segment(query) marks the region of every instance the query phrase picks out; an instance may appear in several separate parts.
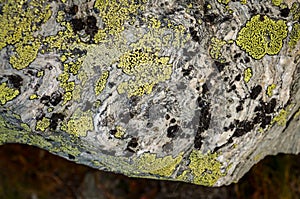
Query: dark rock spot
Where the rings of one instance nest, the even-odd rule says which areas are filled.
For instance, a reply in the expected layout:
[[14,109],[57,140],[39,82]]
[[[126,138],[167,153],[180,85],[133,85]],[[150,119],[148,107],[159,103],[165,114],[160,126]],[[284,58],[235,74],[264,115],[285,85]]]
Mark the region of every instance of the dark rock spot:
[[253,87],[250,93],[250,98],[252,99],[256,99],[262,90],[262,87],[260,85],[256,85],[258,86]]
[[202,86],[202,94],[205,95],[209,90],[208,85],[207,87],[207,83],[204,83]]
[[62,113],[53,113],[50,119],[50,127],[49,125],[50,129],[56,130],[55,129],[57,128],[58,124],[59,121],[63,121],[65,117]]
[[71,20],[71,22],[73,29],[75,32],[83,30],[85,28],[85,24],[83,20],[81,19],[77,19],[75,18]]
[[22,80],[21,76],[17,75],[11,75],[7,76],[9,82],[14,88],[19,89],[20,89],[21,85],[22,87],[23,78]]
[[131,138],[131,139],[128,143],[127,148],[132,147],[132,148],[136,148],[138,145],[138,139],[134,137],[135,138]]
[[166,114],[165,117],[166,120],[169,120],[170,119],[170,115],[168,114]]
[[76,157],[70,154],[68,154],[68,158],[72,160],[76,159],[74,158]]
[[267,102],[267,105],[265,107],[265,112],[268,114],[273,113],[276,106],[276,99],[274,98],[272,98],[268,104]]
[[251,131],[254,127],[254,124],[250,121],[242,121],[237,123],[235,133],[234,131],[233,137],[238,137],[242,136],[247,133]]
[[71,15],[76,15],[76,14],[78,11],[78,6],[77,5],[73,5],[73,6],[69,8],[68,13]]
[[218,15],[214,13],[210,13],[212,14],[208,14],[204,15],[203,20],[204,22],[208,23],[212,23],[213,24],[216,20],[218,17]]
[[108,132],[112,135],[115,135],[117,132],[117,130],[115,129],[113,129]]
[[50,98],[51,97],[47,95],[43,95],[40,99],[40,101],[41,103],[46,105],[49,106]]
[[224,70],[225,66],[229,65],[229,63],[228,62],[222,63],[218,61],[214,61],[213,65],[216,69],[217,67],[218,72],[222,72]]
[[50,101],[51,105],[55,106],[59,104],[61,102],[62,98],[62,94],[59,92],[57,91],[51,94],[51,96]]
[[240,103],[236,108],[236,112],[239,112],[243,110],[243,107]]
[[192,65],[189,65],[187,69],[182,69],[183,75],[184,76],[189,76],[191,72],[194,68]]
[[241,53],[237,53],[235,54],[234,54],[233,58],[236,59],[240,57],[241,57]]
[[290,12],[290,9],[288,8],[284,8],[280,10],[280,16],[284,17],[288,17]]
[[176,121],[175,117],[174,119],[173,117],[170,121],[171,123],[175,123]]
[[194,148],[198,149],[199,151],[200,147],[201,149],[202,143],[203,138],[199,129],[199,127],[196,133],[196,135],[194,141]]
[[175,137],[177,132],[178,132],[180,128],[176,123],[176,125],[168,127],[167,132],[167,137],[170,138],[174,138]]
[[235,81],[240,81],[241,79],[241,74],[239,74],[235,77]]
[[250,62],[250,58],[249,57],[245,57],[244,60],[245,63],[249,63]]

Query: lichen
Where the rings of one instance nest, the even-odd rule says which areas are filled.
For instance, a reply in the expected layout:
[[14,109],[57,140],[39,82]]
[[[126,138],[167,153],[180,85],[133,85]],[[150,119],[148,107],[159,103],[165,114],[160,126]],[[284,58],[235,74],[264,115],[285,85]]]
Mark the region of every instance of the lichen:
[[217,0],[219,3],[227,5],[231,0]]
[[46,117],[41,118],[43,119],[37,121],[36,128],[34,128],[38,131],[40,131],[44,132],[50,125],[50,119]]
[[297,21],[297,23],[293,24],[293,27],[291,32],[289,36],[289,40],[288,44],[291,49],[294,49],[298,42],[299,42],[300,38],[300,25]]
[[2,29],[0,33],[0,50],[7,45],[14,45],[14,54],[10,58],[10,62],[12,67],[19,70],[25,68],[36,58],[39,48],[41,44],[38,39],[39,38],[33,36],[35,31],[39,30],[40,26],[36,24],[41,24],[46,22],[50,17],[52,13],[51,10],[50,5],[45,5],[44,1],[39,1],[35,0],[27,2],[27,1],[17,1],[8,0],[3,6],[0,21],[0,25]]
[[276,84],[272,84],[267,87],[267,92],[266,92],[269,97],[271,97],[273,95],[273,91],[276,87]]
[[276,116],[275,116],[271,122],[271,125],[275,123],[276,123],[280,126],[285,126],[285,125],[287,121],[288,113],[289,112],[283,109],[281,110],[280,111]]
[[87,132],[87,131],[91,131],[94,129],[93,122],[92,114],[90,111],[84,112],[80,111],[82,110],[77,109],[72,116],[67,122],[63,123],[61,129],[69,134],[73,135],[76,137],[82,136],[86,136]]
[[211,57],[214,59],[218,59],[222,56],[221,51],[222,47],[226,44],[226,41],[219,39],[215,37],[212,37],[211,40],[211,45],[210,45],[211,47],[209,52]]
[[146,52],[142,49],[136,49],[136,50],[125,53],[120,57],[119,61],[118,68],[121,68],[124,73],[128,75],[133,76],[133,78],[126,82],[122,82],[118,87],[118,91],[120,94],[127,93],[128,97],[135,96],[141,96],[145,94],[150,94],[152,91],[154,85],[160,82],[165,81],[171,77],[172,71],[172,65],[168,63],[169,61],[169,57],[158,57],[157,53],[150,52]]
[[193,183],[206,186],[212,186],[216,183],[219,178],[226,175],[226,173],[221,173],[222,163],[217,160],[218,155],[219,154],[215,153],[202,154],[202,152],[197,150],[193,150],[189,158],[191,162],[190,161],[189,167],[192,171],[193,177],[194,175]]
[[244,82],[247,83],[249,82],[252,77],[253,73],[252,75],[252,69],[249,67],[245,69],[244,72]]
[[283,2],[283,0],[272,0],[272,3],[276,6],[280,6]]
[[157,154],[145,153],[139,157],[135,160],[135,164],[140,171],[143,172],[152,174],[166,177],[170,177],[173,173],[180,162],[181,162],[183,153],[180,153],[177,157],[173,158],[172,156],[167,156],[160,158],[159,158],[155,155]]
[[122,127],[121,126],[117,126],[116,129],[116,133],[114,133],[114,137],[118,139],[120,139],[124,138],[126,130]]
[[33,100],[38,98],[38,95],[34,93],[35,94],[31,94],[29,97],[30,100]]
[[20,91],[19,90],[8,87],[6,83],[4,81],[1,85],[0,83],[0,99],[1,105],[3,105],[17,97],[20,93]]
[[293,20],[296,21],[298,21],[300,18],[300,3],[298,2],[293,2],[292,6],[291,7],[290,11],[293,16]]
[[239,32],[236,40],[236,44],[243,50],[247,52],[249,55],[255,59],[259,59],[263,58],[266,54],[269,55],[275,55],[279,53],[281,49],[283,44],[283,39],[287,38],[287,26],[285,20],[274,20],[266,16],[260,15],[254,15]]
[[106,38],[103,33],[106,32],[107,35],[111,35],[115,36],[122,32],[124,29],[124,23],[127,21],[134,20],[133,15],[135,15],[138,11],[143,9],[143,4],[147,1],[143,0],[137,2],[133,1],[122,0],[116,1],[118,0],[96,0],[95,5],[94,3],[94,8],[98,9],[99,13],[99,15],[101,18],[104,24],[105,29],[103,32],[102,30],[98,31],[97,36],[96,34],[97,42],[98,42]]
[[94,91],[96,95],[98,95],[102,92],[106,85],[108,77],[109,77],[109,71],[103,71],[103,72],[98,80],[95,85]]

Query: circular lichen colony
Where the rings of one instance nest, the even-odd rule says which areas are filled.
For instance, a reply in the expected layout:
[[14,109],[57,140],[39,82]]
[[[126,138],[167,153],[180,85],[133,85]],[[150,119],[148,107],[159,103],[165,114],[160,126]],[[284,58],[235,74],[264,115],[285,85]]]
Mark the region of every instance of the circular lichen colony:
[[287,38],[287,26],[285,21],[281,20],[276,21],[264,15],[257,15],[253,17],[248,21],[244,27],[239,31],[236,43],[243,50],[247,52],[251,56],[255,59],[259,59],[263,58],[266,54],[269,55],[274,55],[278,54],[281,49],[283,44],[283,39]]

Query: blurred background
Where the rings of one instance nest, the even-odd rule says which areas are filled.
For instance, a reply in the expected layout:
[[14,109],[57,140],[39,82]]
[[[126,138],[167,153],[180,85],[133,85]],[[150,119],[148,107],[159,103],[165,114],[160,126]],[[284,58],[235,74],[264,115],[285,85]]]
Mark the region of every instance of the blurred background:
[[238,183],[218,188],[212,188],[200,186],[179,182],[160,181],[154,180],[129,178],[122,175],[99,171],[85,166],[76,164],[42,150],[35,147],[17,144],[7,144],[0,147],[0,199],[128,199],[156,199],[170,198],[225,199],[245,198],[254,199],[266,199],[270,198],[275,199],[295,199],[300,198],[300,155],[286,155],[280,154],[276,156],[269,156],[253,167]]

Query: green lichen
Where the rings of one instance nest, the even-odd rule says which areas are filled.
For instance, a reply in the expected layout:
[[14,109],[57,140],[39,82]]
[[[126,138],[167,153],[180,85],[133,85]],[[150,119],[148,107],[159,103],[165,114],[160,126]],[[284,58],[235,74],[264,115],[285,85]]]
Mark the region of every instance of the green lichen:
[[294,119],[297,119],[300,115],[300,107],[294,116]]
[[267,87],[267,91],[266,92],[269,97],[272,97],[273,93],[273,91],[276,87],[276,84],[272,84]]
[[168,156],[160,158],[156,157],[156,154],[146,153],[145,153],[139,157],[135,160],[136,167],[142,172],[148,173],[152,174],[166,177],[170,177],[173,173],[180,162],[181,162],[183,153],[180,153],[177,157],[173,158],[172,156]]
[[298,21],[300,18],[300,3],[298,2],[294,2],[291,7],[290,12],[292,14],[293,18],[294,21]]
[[46,117],[43,117],[42,120],[38,120],[36,126],[36,128],[34,128],[38,131],[40,131],[44,132],[50,125],[50,119]]
[[222,173],[221,171],[222,163],[217,160],[217,153],[214,153],[202,154],[201,151],[195,150],[193,150],[189,158],[191,162],[190,161],[189,167],[192,171],[193,177],[194,175],[193,183],[206,186],[212,186],[216,183],[219,178],[226,175],[226,173]]
[[114,135],[115,138],[119,139],[123,139],[125,135],[126,130],[122,127],[121,126],[117,126],[116,129],[116,133]]
[[33,100],[38,98],[38,95],[36,94],[31,94],[29,97],[30,100]]
[[247,52],[249,55],[255,59],[259,59],[263,58],[266,54],[269,55],[275,55],[279,53],[281,49],[283,44],[283,39],[287,38],[287,26],[285,20],[278,20],[276,21],[266,16],[260,15],[255,15],[246,24],[239,32],[236,40],[236,44],[243,50]]
[[252,74],[252,69],[249,67],[245,69],[244,72],[244,82],[247,83],[249,82],[252,77],[253,73]]
[[283,2],[283,0],[272,0],[272,3],[276,6],[280,6]]
[[93,120],[91,111],[83,112],[81,110],[77,109],[72,116],[67,122],[63,123],[61,129],[69,134],[73,135],[76,137],[82,136],[86,136],[87,132],[88,131],[92,131],[94,127],[93,126]]
[[300,38],[300,23],[296,22],[298,23],[293,24],[293,27],[289,37],[289,41],[288,44],[291,49],[294,49],[298,42],[299,42]]
[[0,85],[0,101],[1,105],[3,105],[7,103],[7,102],[12,100],[18,96],[20,92],[19,91],[19,90],[8,87],[6,83],[5,82],[1,84]]
[[139,2],[134,1],[122,0],[96,0],[96,1],[93,7],[99,10],[99,15],[104,24],[105,30],[101,30],[96,34],[97,42],[99,42],[107,37],[103,34],[109,35],[113,35],[116,36],[124,30],[124,23],[127,21],[134,20],[133,16],[138,12],[138,11],[143,9],[143,4],[147,2],[145,0],[137,1]]
[[209,52],[211,57],[214,59],[218,59],[222,56],[221,51],[222,47],[226,44],[226,41],[219,39],[215,37],[212,37],[211,39],[210,50]]
[[0,50],[7,45],[14,45],[14,54],[10,58],[10,62],[13,68],[20,70],[27,67],[36,57],[41,44],[38,38],[40,36],[33,36],[36,31],[41,27],[37,24],[42,24],[46,22],[50,17],[52,13],[51,10],[50,5],[46,5],[44,1],[33,0],[28,2],[23,0],[19,1],[7,0],[4,5],[3,4],[2,13],[0,16],[0,25],[2,29],[0,33]]
[[157,53],[150,52],[146,52],[142,49],[136,49],[136,50],[125,53],[120,57],[119,61],[118,68],[121,68],[124,73],[133,77],[133,78],[126,82],[122,82],[117,89],[120,94],[127,93],[128,97],[135,96],[141,96],[145,94],[150,94],[152,91],[154,85],[160,82],[165,81],[171,77],[172,71],[172,65],[168,63],[169,61],[169,57],[158,57]]
[[275,123],[276,123],[280,126],[285,126],[285,125],[287,121],[288,113],[290,113],[286,110],[282,109],[273,119],[271,122],[271,126],[272,125]]
[[98,95],[102,92],[106,85],[108,77],[109,77],[109,71],[104,71],[101,75],[97,82],[96,82],[94,90],[95,94]]
[[227,5],[231,0],[217,0],[219,3]]

